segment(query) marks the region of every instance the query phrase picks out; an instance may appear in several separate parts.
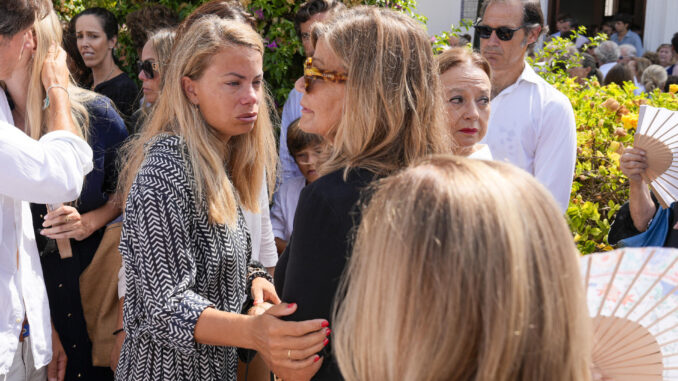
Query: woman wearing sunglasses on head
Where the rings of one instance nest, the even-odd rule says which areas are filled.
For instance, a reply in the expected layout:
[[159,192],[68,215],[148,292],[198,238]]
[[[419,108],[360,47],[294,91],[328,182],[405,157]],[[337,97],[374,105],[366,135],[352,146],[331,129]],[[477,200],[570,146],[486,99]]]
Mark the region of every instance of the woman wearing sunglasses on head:
[[[62,44],[62,28],[55,12],[51,9],[46,17],[35,22],[25,41],[24,50],[19,62],[9,78],[2,86],[6,88],[12,107],[12,114],[15,125],[37,141],[46,133],[45,119],[50,103],[48,95],[58,91],[65,91],[69,95],[72,115],[92,149],[94,170],[85,177],[81,195],[72,204],[59,207],[48,213],[45,204],[30,204],[33,222],[54,330],[53,340],[63,343],[64,351],[55,351],[54,359],[68,358],[66,369],[66,381],[81,377],[85,379],[110,380],[113,376],[109,368],[92,366],[92,342],[95,338],[89,336],[83,312],[90,305],[82,302],[79,281],[81,275],[93,260],[102,241],[107,225],[120,215],[121,209],[115,193],[117,174],[116,162],[120,145],[127,137],[127,131],[123,122],[108,99],[93,92],[82,89],[73,84],[46,92],[41,82],[41,69],[52,43]],[[55,239],[69,240],[72,253],[71,258],[61,258]]]
[[[323,136],[331,144],[330,157],[319,170],[322,176],[303,190],[299,199],[291,239],[276,268],[276,287],[283,300],[297,302],[300,308],[289,318],[296,320],[330,317],[339,280],[351,251],[353,230],[361,220],[358,205],[362,192],[373,180],[393,173],[421,158],[436,153],[450,151],[452,143],[445,122],[445,116],[436,65],[426,31],[409,17],[393,11],[374,7],[357,7],[339,13],[330,20],[316,25],[311,34],[315,49],[313,57],[307,61],[303,78],[297,80],[296,87],[302,93],[300,129]],[[341,380],[341,374],[330,351],[325,351],[323,365],[316,374],[302,374],[290,379]],[[288,355],[293,359],[302,358],[303,354],[292,349]]]
[[[189,27],[176,43],[164,77],[163,94],[157,99],[149,121],[129,145],[120,184],[127,197],[120,249],[125,264],[126,292],[124,306],[124,329],[126,333],[116,372],[116,380],[236,380],[237,347],[256,349],[272,367],[304,368],[318,362],[317,352],[323,347],[327,322],[321,319],[302,322],[284,322],[275,317],[294,313],[295,304],[279,304],[254,317],[239,314],[248,298],[280,303],[269,276],[261,264],[250,261],[251,242],[241,210],[258,211],[260,193],[266,179],[271,185],[274,180],[276,160],[275,142],[270,117],[270,102],[263,80],[263,40],[249,25],[206,15]],[[304,355],[293,360],[286,355],[289,349]]]
[[114,14],[103,8],[96,7],[87,9],[77,15],[70,21],[76,34],[77,46],[86,66],[92,70],[93,82],[89,85],[92,90],[106,96],[111,99],[123,117],[129,129],[135,124],[131,117],[138,108],[138,89],[136,85],[119,67],[114,52],[118,36],[118,24]]

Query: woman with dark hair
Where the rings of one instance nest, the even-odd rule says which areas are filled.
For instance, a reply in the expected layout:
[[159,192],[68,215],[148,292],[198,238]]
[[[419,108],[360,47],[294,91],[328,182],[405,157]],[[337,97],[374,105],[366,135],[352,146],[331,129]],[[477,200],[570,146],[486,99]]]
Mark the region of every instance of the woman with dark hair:
[[87,84],[92,90],[106,96],[111,99],[126,121],[128,128],[133,125],[130,118],[138,107],[138,89],[135,83],[119,68],[114,53],[114,49],[117,43],[118,25],[114,14],[103,8],[96,7],[87,9],[75,16],[71,22],[76,35],[78,50],[87,67],[92,70],[92,83]]

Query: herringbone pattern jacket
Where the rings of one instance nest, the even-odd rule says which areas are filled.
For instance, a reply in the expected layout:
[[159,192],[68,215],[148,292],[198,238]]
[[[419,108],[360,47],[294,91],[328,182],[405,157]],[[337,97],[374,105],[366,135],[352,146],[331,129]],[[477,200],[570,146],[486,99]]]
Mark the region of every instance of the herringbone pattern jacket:
[[206,202],[202,199],[196,206],[193,179],[182,139],[176,136],[160,135],[146,145],[147,154],[131,189],[126,205],[120,249],[126,268],[127,292],[124,307],[124,328],[127,333],[116,374],[116,380],[135,381],[178,380],[236,380],[237,355],[235,348],[197,344],[194,339],[194,329],[201,312],[209,306],[222,310],[239,313],[247,296],[246,283],[251,246],[250,239],[241,212],[235,229],[208,223]]

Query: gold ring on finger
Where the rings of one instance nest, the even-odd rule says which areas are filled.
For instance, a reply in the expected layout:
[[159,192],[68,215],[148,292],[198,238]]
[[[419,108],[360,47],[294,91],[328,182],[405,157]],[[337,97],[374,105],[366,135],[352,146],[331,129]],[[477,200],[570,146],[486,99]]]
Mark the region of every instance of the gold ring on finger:
[[71,222],[70,221],[70,216],[66,216],[65,221],[67,223]]
[[288,349],[287,356],[290,361],[291,359],[291,349]]

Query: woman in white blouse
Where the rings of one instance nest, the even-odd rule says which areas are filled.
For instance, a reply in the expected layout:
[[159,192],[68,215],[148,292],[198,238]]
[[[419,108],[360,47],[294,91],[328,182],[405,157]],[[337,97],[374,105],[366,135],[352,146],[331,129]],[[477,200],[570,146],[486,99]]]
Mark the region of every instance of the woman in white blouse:
[[489,160],[493,158],[487,145],[477,143],[486,135],[490,111],[491,77],[491,70],[487,61],[480,55],[465,47],[460,47],[447,50],[438,56],[439,71],[444,93],[448,124],[456,145],[453,149],[454,154],[468,157]]

